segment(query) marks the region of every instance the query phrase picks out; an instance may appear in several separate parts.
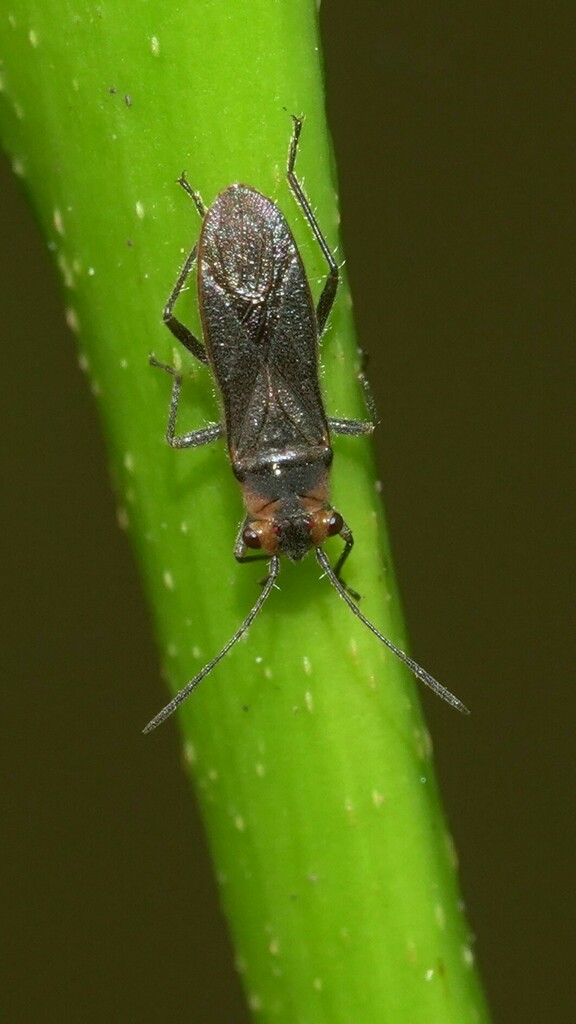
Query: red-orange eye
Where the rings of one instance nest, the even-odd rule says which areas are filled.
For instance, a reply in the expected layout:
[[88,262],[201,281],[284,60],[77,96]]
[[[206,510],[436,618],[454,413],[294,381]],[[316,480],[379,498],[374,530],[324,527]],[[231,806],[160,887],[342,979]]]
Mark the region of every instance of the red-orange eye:
[[340,533],[344,525],[342,516],[337,512],[333,512],[327,524],[327,530],[328,536],[333,536]]
[[243,542],[248,548],[257,549],[261,547],[261,540],[260,536],[256,531],[249,527],[244,529],[242,536]]

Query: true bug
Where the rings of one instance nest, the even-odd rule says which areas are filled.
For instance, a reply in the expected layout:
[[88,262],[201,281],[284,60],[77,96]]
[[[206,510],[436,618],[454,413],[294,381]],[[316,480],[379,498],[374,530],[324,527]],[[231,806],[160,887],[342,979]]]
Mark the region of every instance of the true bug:
[[[325,257],[329,269],[318,303],[314,306],[305,269],[290,228],[278,207],[265,195],[244,184],[233,184],[222,191],[208,210],[182,174],[179,180],[203,219],[199,239],[187,258],[164,309],[163,322],[191,354],[211,368],[219,388],[225,421],[180,436],[175,433],[182,378],[177,371],[151,357],[150,361],[174,377],[166,439],[173,448],[193,448],[226,436],[233,472],[241,487],[246,513],[233,550],[238,562],[268,557],[268,571],[259,597],[242,624],[221,650],[146,726],[147,733],[164,721],[242,637],[270,595],[280,569],[280,554],[299,562],[312,547],[325,574],[352,611],[422,681],[456,709],[467,711],[459,700],[374,627],[357,606],[358,595],[341,580],[341,572],[354,544],[350,528],[329,503],[328,478],[333,456],[329,434],[362,435],[372,433],[374,422],[326,417],[318,379],[318,344],[336,295],[340,271],[294,171],[302,122],[295,117],[287,168],[288,183]],[[174,307],[195,264],[204,343],[174,316]],[[322,548],[325,539],[340,534],[345,545],[333,568]]]

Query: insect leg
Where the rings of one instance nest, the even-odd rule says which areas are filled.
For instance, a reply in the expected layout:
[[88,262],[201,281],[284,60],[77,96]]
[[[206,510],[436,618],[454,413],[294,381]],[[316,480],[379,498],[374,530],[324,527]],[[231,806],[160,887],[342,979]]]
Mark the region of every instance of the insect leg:
[[365,372],[366,357],[363,351],[358,349],[362,362],[362,367],[357,375],[363,391],[364,402],[369,418],[368,420],[357,420],[333,418],[329,418],[328,422],[331,430],[336,434],[357,436],[372,433],[379,421],[374,398],[368,379]]
[[245,563],[255,561],[269,560],[270,556],[266,554],[257,554],[253,553],[249,554],[246,553],[246,545],[243,538],[244,530],[246,526],[246,521],[243,521],[239,529],[236,539],[233,553],[236,560],[240,563]]
[[369,434],[373,432],[375,426],[374,422],[348,419],[328,418],[329,427],[335,434],[344,435],[356,436]]
[[173,315],[173,308],[184,287],[196,260],[197,254],[197,243],[196,243],[187,258],[167,301],[163,311],[163,321],[173,334],[184,346],[188,351],[203,363],[208,363],[208,358],[205,348],[192,332]]
[[196,447],[210,443],[225,435],[223,424],[213,424],[208,427],[196,430],[183,435],[176,435],[175,429],[182,382],[182,376],[172,367],[158,361],[152,354],[149,359],[151,365],[163,369],[172,376],[173,380],[169,411],[169,416],[166,434],[166,440],[171,446],[178,449]]
[[294,170],[298,148],[299,139],[302,127],[302,119],[293,116],[294,128],[290,145],[287,169],[287,178],[291,189],[309,224],[327,262],[329,270],[316,310],[318,334],[322,334],[324,328],[335,299],[339,278],[339,268],[329,247]]
[[177,181],[193,201],[201,218],[204,218],[206,211],[206,207],[199,193],[192,188],[186,178],[185,172],[183,172]]
[[361,366],[357,376],[362,388],[365,406],[370,420],[375,427],[379,422],[375,399],[370,385],[366,371],[368,362],[368,356],[363,349],[358,348],[358,353],[361,360]]
[[[270,556],[266,554],[245,555],[237,555],[234,551],[234,556],[239,563],[242,564],[249,563],[257,561],[262,561],[267,560]],[[262,583],[263,581],[259,581]]]
[[[207,364],[208,360],[206,351],[203,345],[188,328],[179,321],[173,314],[173,309],[176,302],[183,289],[196,261],[197,253],[197,242],[189,254],[165,305],[163,313],[163,321],[179,341],[186,347],[188,351],[202,362]],[[193,201],[202,219],[206,212],[206,208],[199,194],[191,188],[183,172],[177,181]]]
[[354,436],[371,434],[379,422],[374,399],[369,383],[364,370],[360,370],[357,375],[359,381],[362,387],[366,409],[370,418],[367,420],[344,419],[336,418],[328,418],[328,422],[330,429],[336,434]]
[[339,557],[332,571],[341,584],[354,600],[361,600],[361,595],[345,583],[341,576],[342,569],[354,545],[354,540],[352,532],[346,523],[344,523],[340,532],[340,537],[344,540],[345,544],[344,548]]

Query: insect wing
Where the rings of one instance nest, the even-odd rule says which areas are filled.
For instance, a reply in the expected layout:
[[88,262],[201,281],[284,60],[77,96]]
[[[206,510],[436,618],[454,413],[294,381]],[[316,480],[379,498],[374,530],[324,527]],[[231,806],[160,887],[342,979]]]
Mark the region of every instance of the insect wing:
[[255,456],[259,449],[273,451],[328,444],[328,431],[318,381],[316,316],[307,278],[296,244],[281,211],[261,193],[240,184],[222,191],[205,217],[199,244],[199,299],[206,346],[224,401],[230,449],[234,457]]

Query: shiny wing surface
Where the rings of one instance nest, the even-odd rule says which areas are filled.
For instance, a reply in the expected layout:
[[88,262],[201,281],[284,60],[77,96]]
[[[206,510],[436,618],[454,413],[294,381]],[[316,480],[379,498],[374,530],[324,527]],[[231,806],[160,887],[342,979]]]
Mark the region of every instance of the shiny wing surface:
[[204,340],[223,398],[231,451],[241,456],[328,443],[328,431],[318,381],[316,316],[306,274],[292,234],[281,211],[261,193],[238,184],[221,193],[207,213],[200,237],[198,257],[200,307],[204,330]]

